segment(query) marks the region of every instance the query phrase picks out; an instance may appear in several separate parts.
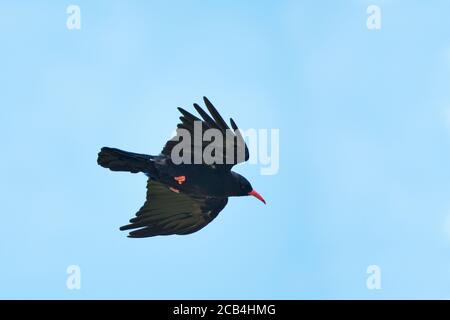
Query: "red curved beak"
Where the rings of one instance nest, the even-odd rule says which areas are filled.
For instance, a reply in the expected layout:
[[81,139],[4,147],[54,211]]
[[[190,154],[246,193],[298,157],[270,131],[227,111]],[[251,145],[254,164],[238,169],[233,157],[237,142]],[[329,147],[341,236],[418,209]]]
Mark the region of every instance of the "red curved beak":
[[253,190],[248,194],[255,197],[265,204],[266,204],[266,201],[264,199],[257,191]]

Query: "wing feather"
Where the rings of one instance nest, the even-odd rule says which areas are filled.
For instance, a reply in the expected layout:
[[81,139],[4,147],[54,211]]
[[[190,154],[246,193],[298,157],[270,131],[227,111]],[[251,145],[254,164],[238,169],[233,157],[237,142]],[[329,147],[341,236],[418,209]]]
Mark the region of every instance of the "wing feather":
[[227,204],[228,198],[192,197],[182,193],[174,193],[165,185],[150,178],[147,184],[147,199],[145,203],[137,213],[135,217],[131,219],[129,224],[121,227],[120,231],[131,230],[129,237],[134,238],[153,237],[151,236],[178,234],[183,235],[192,233],[201,229],[211,222]]
[[[208,146],[212,146],[215,151],[216,159],[221,159],[221,163],[214,163],[215,167],[224,170],[229,170],[236,164],[249,160],[249,151],[241,132],[233,119],[230,120],[232,131],[214,106],[205,96],[204,101],[210,115],[196,103],[192,104],[202,119],[199,118],[182,108],[178,108],[181,114],[180,121],[176,128],[187,130],[191,135],[191,143],[190,148],[183,149],[183,155],[190,158],[193,164],[195,159],[202,158],[204,150]],[[202,141],[201,146],[195,145],[194,130],[196,121],[201,121],[203,133],[209,129],[216,129],[223,133],[222,143],[213,139],[213,141]],[[161,154],[171,157],[172,150],[182,139],[181,134],[177,129],[177,135],[166,143]],[[194,157],[197,152],[203,152],[199,157]],[[228,150],[233,151],[229,156],[227,153]],[[205,164],[204,160],[202,163]]]

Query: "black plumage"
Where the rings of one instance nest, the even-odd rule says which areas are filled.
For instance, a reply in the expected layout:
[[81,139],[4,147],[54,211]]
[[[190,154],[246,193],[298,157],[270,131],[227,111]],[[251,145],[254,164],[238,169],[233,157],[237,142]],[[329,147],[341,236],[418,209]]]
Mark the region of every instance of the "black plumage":
[[[182,115],[178,124],[176,136],[167,142],[159,156],[154,156],[129,152],[113,148],[103,147],[98,155],[98,164],[113,171],[123,171],[135,173],[142,172],[148,176],[147,191],[147,199],[145,203],[128,225],[122,226],[120,230],[131,230],[129,237],[138,238],[175,234],[182,235],[193,233],[201,229],[212,221],[226,205],[230,196],[244,196],[251,195],[256,197],[265,203],[264,199],[254,190],[248,180],[231,170],[233,166],[249,159],[249,153],[248,148],[235,122],[230,118],[231,130],[209,100],[204,96],[205,104],[210,114],[206,113],[199,105],[193,104],[202,119],[181,108],[178,108]],[[218,130],[223,136],[223,140],[201,141],[200,145],[192,140],[188,146],[181,155],[190,160],[179,164],[174,161],[172,153],[183,138],[183,130],[193,136],[195,128],[200,122],[203,134],[209,129]],[[206,148],[212,148],[215,161],[210,163],[201,157]],[[198,164],[194,160],[201,160]]]

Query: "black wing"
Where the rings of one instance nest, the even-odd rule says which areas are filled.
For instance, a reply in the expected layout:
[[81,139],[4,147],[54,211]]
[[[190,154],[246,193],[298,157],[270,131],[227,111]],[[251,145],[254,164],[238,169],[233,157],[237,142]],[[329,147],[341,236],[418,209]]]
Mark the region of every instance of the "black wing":
[[[181,122],[177,126],[177,135],[167,142],[161,153],[172,158],[172,152],[175,146],[183,140],[183,136],[180,130],[183,129],[188,131],[191,137],[189,148],[185,149],[180,154],[189,158],[193,164],[195,159],[201,159],[203,164],[212,165],[224,169],[229,170],[236,164],[249,160],[249,151],[240,131],[233,119],[229,119],[232,127],[231,130],[211,102],[205,97],[203,97],[206,106],[210,114],[206,113],[198,104],[193,105],[202,118],[200,119],[182,108],[178,108],[182,115],[180,118]],[[194,142],[194,122],[201,123],[202,131],[202,138],[207,129],[215,129],[220,131],[222,135],[222,140],[211,139],[212,141],[202,141],[202,145],[195,149]],[[209,150],[213,150],[212,154],[217,161],[210,162],[206,162],[202,156],[207,146]]]
[[131,219],[129,224],[120,228],[121,231],[125,230],[136,229],[131,231],[128,237],[137,238],[151,237],[161,235],[171,235],[173,234],[184,235],[193,233],[201,229],[211,222],[227,204],[229,198],[192,197],[182,193],[176,193],[163,184],[149,178],[147,185],[147,199],[145,203],[136,214],[136,217]]

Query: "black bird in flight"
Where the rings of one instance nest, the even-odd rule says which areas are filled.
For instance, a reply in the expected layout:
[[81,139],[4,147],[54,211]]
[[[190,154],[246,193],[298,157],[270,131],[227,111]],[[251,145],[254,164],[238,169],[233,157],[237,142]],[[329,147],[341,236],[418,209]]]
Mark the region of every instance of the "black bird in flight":
[[[178,108],[182,115],[178,124],[176,136],[167,142],[159,156],[155,156],[133,153],[113,148],[103,147],[98,155],[98,164],[113,171],[124,171],[134,173],[142,172],[148,176],[146,201],[128,225],[122,226],[119,230],[132,230],[127,237],[140,238],[174,234],[181,235],[191,234],[201,229],[211,222],[227,204],[228,197],[252,195],[265,203],[263,197],[253,189],[250,183],[247,179],[231,170],[234,165],[248,160],[249,156],[248,148],[235,122],[231,119],[232,131],[209,100],[203,97],[205,104],[211,116],[198,105],[193,104],[203,121],[182,108]],[[179,142],[185,138],[182,131],[187,132],[194,136],[194,128],[201,123],[202,134],[209,129],[215,129],[226,138],[209,141],[201,140],[200,144],[193,141],[180,154],[186,156],[192,161],[197,154],[203,154],[206,148],[215,148],[212,154],[221,161],[208,162],[202,157],[199,162],[179,163],[172,158],[173,151]]]

